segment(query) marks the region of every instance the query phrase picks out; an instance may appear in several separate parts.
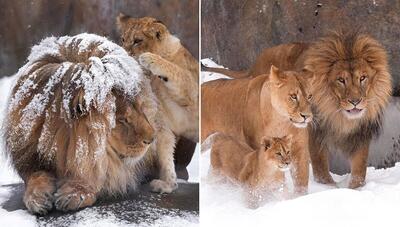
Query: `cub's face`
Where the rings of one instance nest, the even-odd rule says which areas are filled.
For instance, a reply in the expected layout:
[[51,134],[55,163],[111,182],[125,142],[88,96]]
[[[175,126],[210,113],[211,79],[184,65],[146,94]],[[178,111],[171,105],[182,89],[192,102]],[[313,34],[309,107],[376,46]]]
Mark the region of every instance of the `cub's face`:
[[274,108],[282,115],[290,120],[294,126],[299,128],[303,128],[307,127],[307,124],[312,121],[313,116],[311,110],[311,106],[310,101],[312,98],[312,96],[308,89],[308,85],[311,83],[312,77],[306,73],[300,73],[288,71],[283,72],[272,65],[271,70],[269,77],[271,85],[270,87],[271,97],[271,102]]
[[157,53],[158,50],[162,44],[161,42],[170,34],[168,30],[165,25],[161,22],[152,17],[134,18],[121,14],[117,18],[117,24],[120,30],[121,34],[121,41],[124,48],[131,56],[138,56],[145,52]]
[[279,170],[284,171],[288,170],[291,163],[291,156],[292,136],[290,135],[280,138],[268,138],[264,137],[262,140],[262,144],[261,148],[268,156],[270,161],[273,161],[275,165]]
[[370,67],[366,61],[362,59],[350,61],[338,61],[331,69],[329,75],[329,81],[330,87],[337,101],[338,107],[342,114],[349,119],[359,119],[364,116],[368,106],[368,94],[375,75],[376,71]]
[[121,100],[117,100],[116,123],[115,127],[116,128],[112,129],[111,135],[108,139],[108,142],[114,152],[115,152],[121,157],[128,157],[139,158],[143,156],[146,152],[150,146],[153,141],[155,134],[155,132],[142,110],[141,105],[139,98],[135,98],[137,99],[132,103]]

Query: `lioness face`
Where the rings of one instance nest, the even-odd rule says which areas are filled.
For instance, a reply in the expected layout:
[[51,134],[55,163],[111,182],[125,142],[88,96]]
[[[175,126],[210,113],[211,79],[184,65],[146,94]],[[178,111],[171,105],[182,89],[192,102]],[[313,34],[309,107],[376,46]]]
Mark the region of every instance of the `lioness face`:
[[286,171],[288,170],[291,163],[291,150],[292,138],[291,134],[281,138],[268,138],[264,137],[262,140],[262,145],[260,149],[266,153],[268,157],[269,161],[273,161],[277,168],[282,171]]
[[117,103],[116,122],[116,126],[112,131],[108,141],[111,147],[121,158],[128,157],[140,158],[144,155],[150,146],[153,141],[155,134],[153,127],[150,124],[143,112],[141,108],[141,104],[137,99],[132,103],[127,103],[118,107],[118,101]]
[[370,67],[366,61],[362,59],[357,59],[359,60],[337,62],[332,68],[329,74],[330,87],[336,98],[337,99],[338,107],[344,116],[349,119],[358,119],[362,118],[367,110],[368,102],[368,92],[373,81],[376,71]]
[[282,115],[288,118],[292,122],[294,126],[299,128],[303,128],[307,127],[307,124],[312,121],[312,115],[310,102],[312,95],[306,91],[307,84],[311,78],[307,78],[302,73],[292,72],[287,71],[283,72],[278,69],[274,66],[272,66],[270,76],[271,88],[271,101],[274,108]]
[[169,32],[165,25],[161,22],[152,17],[134,18],[120,14],[117,18],[117,24],[120,29],[121,33],[121,41],[124,48],[131,56],[138,56],[145,52],[157,53],[163,39],[169,35]]

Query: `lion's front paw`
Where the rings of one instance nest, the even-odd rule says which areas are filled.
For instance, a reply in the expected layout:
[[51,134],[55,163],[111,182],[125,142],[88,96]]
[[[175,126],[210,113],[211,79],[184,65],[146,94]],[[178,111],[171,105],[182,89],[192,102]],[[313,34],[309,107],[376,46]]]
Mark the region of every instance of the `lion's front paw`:
[[168,81],[168,79],[164,74],[161,65],[161,61],[160,56],[147,52],[142,54],[139,57],[139,62],[141,66],[150,71],[150,72],[166,82]]
[[157,60],[157,55],[147,52],[142,54],[139,57],[139,61],[140,65],[141,65],[145,68],[151,71],[151,69],[154,64]]
[[23,201],[29,212],[35,214],[44,215],[48,213],[53,207],[54,199],[54,194],[56,190],[55,179],[54,177],[45,172],[36,172],[28,179],[23,199]]
[[365,185],[365,183],[364,179],[362,179],[352,178],[349,183],[348,188],[353,189],[355,189],[361,187]]
[[96,200],[96,194],[90,190],[76,183],[69,183],[67,182],[59,188],[55,194],[55,206],[57,210],[65,211],[76,210],[85,207],[93,205]]
[[168,182],[157,179],[151,181],[150,185],[153,192],[166,193],[170,193],[176,189],[178,188],[178,184],[175,182]]
[[53,207],[54,196],[53,195],[54,192],[51,190],[46,190],[42,191],[38,191],[30,193],[25,193],[24,197],[24,201],[25,205],[30,212],[35,214],[44,215],[48,213]]

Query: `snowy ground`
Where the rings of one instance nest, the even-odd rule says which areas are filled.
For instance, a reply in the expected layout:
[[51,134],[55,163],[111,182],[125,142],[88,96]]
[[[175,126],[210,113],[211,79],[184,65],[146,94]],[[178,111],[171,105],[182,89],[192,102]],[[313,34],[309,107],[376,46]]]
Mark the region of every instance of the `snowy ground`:
[[[148,222],[148,220],[143,220],[143,222],[138,224],[130,224],[122,221],[110,213],[105,212],[97,207],[91,207],[78,212],[74,216],[75,221],[71,222],[73,226],[152,226],[198,226],[198,216],[193,216],[190,212],[185,216],[179,215],[181,216],[167,215],[163,216],[159,219]],[[2,204],[9,199],[12,193],[9,187],[1,187],[3,185],[18,183],[22,182],[18,176],[9,165],[9,161],[4,154],[3,142],[0,140],[0,204]],[[2,226],[19,226],[23,227],[28,226],[35,226],[42,225],[39,219],[29,213],[25,210],[18,210],[10,212],[0,207],[0,222]],[[12,77],[0,79],[0,125],[3,119],[4,112],[8,96],[14,82],[14,78]],[[199,182],[199,149],[197,148],[194,156],[188,168],[190,182]],[[151,208],[148,212],[166,213],[164,210],[157,208]]]
[[[200,193],[201,197],[200,204],[201,215],[200,222],[203,226],[302,226],[312,227],[363,226],[396,226],[399,222],[398,213],[400,209],[400,162],[393,167],[385,169],[376,169],[370,166],[367,171],[366,185],[358,190],[347,189],[348,174],[340,175],[333,175],[334,181],[339,182],[337,188],[316,183],[310,175],[309,194],[294,199],[283,201],[273,201],[255,210],[246,208],[240,189],[228,183],[217,183],[208,176],[210,163],[208,150],[200,156],[201,169],[200,174],[201,178]],[[370,147],[371,153],[369,161],[370,165],[379,165],[388,157],[396,158],[399,154],[398,145],[398,140],[400,132],[398,121],[400,114],[400,103],[398,99],[391,102],[383,127],[384,132],[379,139],[373,142]],[[201,77],[203,82],[220,78],[221,74],[202,72]],[[218,66],[209,59],[203,59],[202,63],[211,66]],[[343,171],[339,166],[338,172]]]

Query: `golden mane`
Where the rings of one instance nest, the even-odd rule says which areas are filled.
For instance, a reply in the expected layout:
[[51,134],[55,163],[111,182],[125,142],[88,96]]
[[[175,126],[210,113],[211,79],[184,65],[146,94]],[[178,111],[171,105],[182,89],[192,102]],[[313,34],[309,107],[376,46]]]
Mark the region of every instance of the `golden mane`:
[[[364,130],[368,127],[367,134],[377,134],[381,123],[381,117],[384,107],[386,107],[392,91],[389,69],[386,52],[382,46],[374,39],[367,35],[361,34],[358,32],[332,31],[328,36],[322,38],[315,43],[307,50],[304,68],[314,72],[316,76],[315,85],[313,89],[314,101],[313,101],[317,116],[327,127],[331,127],[338,135],[348,136],[348,133],[355,133],[359,130]],[[370,88],[367,92],[368,106],[368,111],[365,117],[361,121],[350,121],[338,112],[336,98],[330,91],[329,74],[333,66],[339,62],[345,62],[351,65],[354,61],[363,59],[376,73]],[[340,132],[347,132],[343,134]]]

